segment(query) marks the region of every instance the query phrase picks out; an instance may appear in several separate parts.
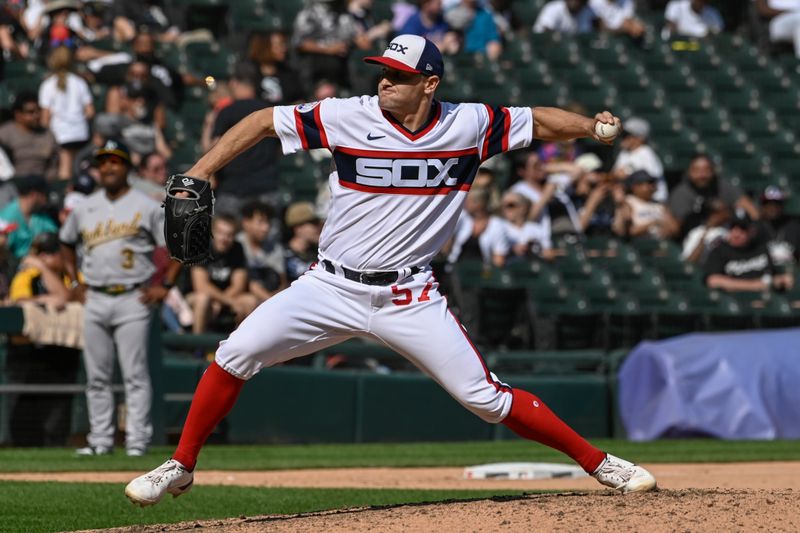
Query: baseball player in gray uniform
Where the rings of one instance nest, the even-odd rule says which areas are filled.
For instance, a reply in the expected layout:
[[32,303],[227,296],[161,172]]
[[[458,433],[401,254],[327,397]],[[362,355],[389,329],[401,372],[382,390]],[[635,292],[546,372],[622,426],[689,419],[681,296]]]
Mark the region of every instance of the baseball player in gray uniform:
[[[163,211],[158,202],[129,186],[128,178],[131,162],[129,150],[120,141],[108,140],[95,154],[101,188],[74,209],[60,230],[60,237],[69,275],[79,299],[85,299],[85,334],[84,361],[87,377],[87,400],[90,423],[88,446],[77,450],[78,455],[101,455],[112,453],[114,438],[112,381],[115,347],[123,376],[127,409],[126,424],[126,448],[128,456],[141,456],[146,452],[152,433],[150,419],[151,385],[148,367],[147,342],[152,306],[163,299],[179,273],[181,264],[174,261],[168,266],[163,286],[150,286],[150,280],[156,269],[152,257],[155,247],[164,246]],[[81,257],[80,269],[84,283],[77,282],[77,255]]]

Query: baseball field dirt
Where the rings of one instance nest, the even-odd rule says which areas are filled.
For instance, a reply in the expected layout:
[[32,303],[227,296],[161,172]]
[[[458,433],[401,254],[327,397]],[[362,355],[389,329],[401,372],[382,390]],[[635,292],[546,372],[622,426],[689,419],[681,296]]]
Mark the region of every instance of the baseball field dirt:
[[[339,531],[343,532],[380,531],[582,531],[619,530],[658,532],[665,531],[800,531],[800,462],[712,463],[646,465],[659,479],[660,491],[648,494],[623,496],[602,488],[593,479],[527,480],[464,480],[461,468],[372,468],[268,471],[260,472],[222,471],[199,471],[195,481],[200,485],[227,485],[281,487],[417,488],[547,490],[560,491],[554,494],[539,494],[483,500],[348,509],[296,515],[260,516],[108,530],[129,533],[135,531],[176,531],[189,530],[248,532],[265,531]],[[81,473],[0,473],[0,479],[48,481],[85,481],[124,482],[131,478],[131,472]]]

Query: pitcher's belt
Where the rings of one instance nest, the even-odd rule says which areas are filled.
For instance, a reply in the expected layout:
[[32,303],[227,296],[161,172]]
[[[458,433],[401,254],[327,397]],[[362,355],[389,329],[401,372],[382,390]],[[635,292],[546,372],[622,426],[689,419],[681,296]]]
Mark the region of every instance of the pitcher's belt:
[[[400,275],[398,271],[357,271],[341,266],[340,269],[346,279],[368,285],[380,285],[382,286],[389,285],[398,281]],[[338,274],[337,270],[331,262],[323,259],[319,262],[327,272],[334,274]],[[411,276],[420,272],[424,269],[418,267],[413,267],[408,269]]]

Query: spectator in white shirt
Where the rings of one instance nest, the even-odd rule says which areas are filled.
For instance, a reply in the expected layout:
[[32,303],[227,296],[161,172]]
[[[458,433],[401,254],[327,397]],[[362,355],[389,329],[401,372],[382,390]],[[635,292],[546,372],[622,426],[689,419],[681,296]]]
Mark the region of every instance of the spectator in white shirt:
[[502,219],[492,214],[488,208],[491,192],[483,188],[473,187],[468,194],[463,211],[456,224],[456,228],[448,254],[448,263],[454,263],[461,259],[482,259],[484,263],[499,267],[504,266],[509,250],[509,244]]
[[502,215],[505,222],[505,228],[510,247],[509,257],[520,258],[535,256],[540,256],[549,260],[554,256],[549,229],[542,224],[528,220],[528,213],[532,207],[530,201],[522,195],[508,190],[502,197],[501,205]]
[[69,48],[62,46],[53,49],[48,58],[48,66],[52,74],[43,81],[39,89],[38,103],[42,109],[42,125],[50,129],[60,147],[59,154],[58,177],[65,180],[72,178],[72,162],[77,151],[87,143],[90,137],[89,122],[95,113],[91,92],[86,81],[70,71],[72,64],[72,53]]
[[621,142],[621,150],[615,162],[612,170],[616,178],[623,179],[640,170],[644,171],[657,180],[657,185],[654,200],[664,203],[668,197],[668,190],[663,176],[664,172],[662,163],[659,157],[648,143],[650,132],[650,125],[646,120],[636,117],[632,117],[624,122],[624,130]]
[[533,26],[534,33],[554,32],[566,34],[587,33],[592,31],[592,22],[593,14],[587,7],[587,0],[552,0],[545,5],[540,12]]
[[771,42],[789,42],[793,44],[796,56],[800,59],[800,0],[755,0],[757,11],[763,17],[769,19],[769,34]]
[[708,216],[704,224],[697,226],[688,232],[683,242],[681,257],[685,261],[698,264],[704,263],[709,253],[716,245],[725,240],[728,234],[728,225],[732,217],[732,210],[721,198],[715,198],[708,201]]
[[667,5],[665,11],[666,24],[661,36],[666,39],[674,35],[687,37],[702,38],[720,33],[723,28],[723,20],[717,9],[708,5],[707,0],[671,0]]
[[624,204],[618,212],[620,219],[618,226],[623,236],[635,238],[669,239],[677,236],[680,230],[680,225],[663,203],[653,200],[657,180],[644,171],[639,170],[633,173],[628,179],[629,194],[625,198]]
[[610,31],[614,33],[626,34],[634,38],[642,37],[646,31],[644,23],[635,16],[635,5],[633,0],[589,0],[589,6],[600,21],[603,29]]

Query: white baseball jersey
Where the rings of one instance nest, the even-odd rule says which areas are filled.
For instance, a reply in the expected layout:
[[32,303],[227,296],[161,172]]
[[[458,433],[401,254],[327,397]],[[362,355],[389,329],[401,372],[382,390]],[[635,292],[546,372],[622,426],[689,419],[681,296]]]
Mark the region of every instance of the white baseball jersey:
[[532,108],[492,107],[481,104],[457,104],[435,101],[431,118],[418,132],[412,132],[379,108],[377,95],[344,99],[331,99],[295,106],[274,107],[274,124],[285,154],[316,148],[328,148],[333,153],[334,167],[330,175],[331,206],[320,240],[320,257],[349,268],[364,271],[386,271],[427,265],[451,236],[468,191],[481,162],[501,152],[529,146],[533,135]]

